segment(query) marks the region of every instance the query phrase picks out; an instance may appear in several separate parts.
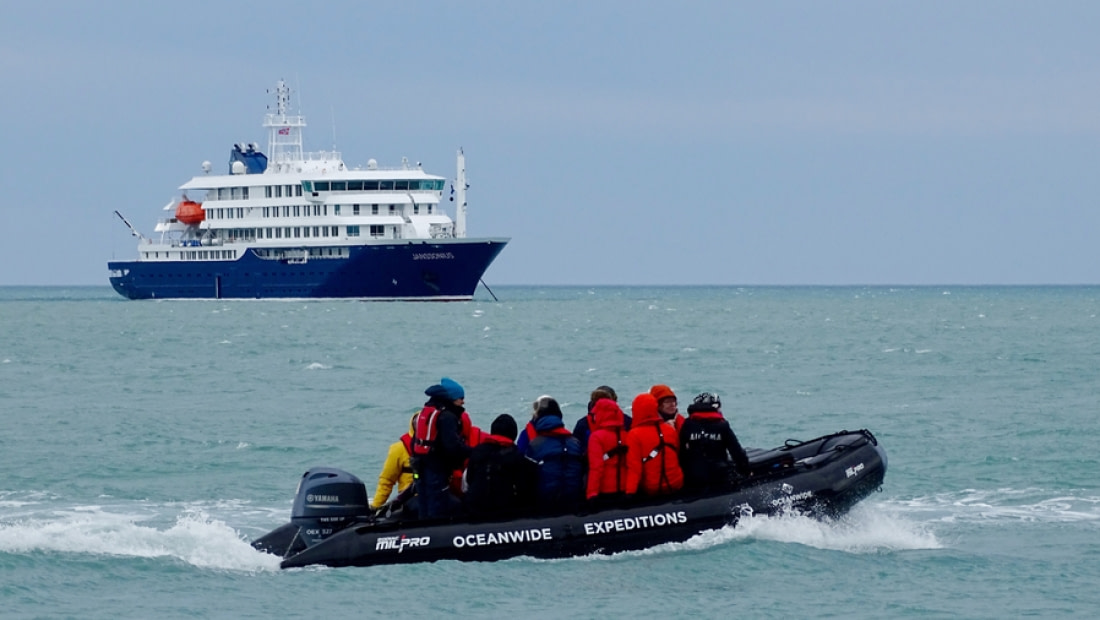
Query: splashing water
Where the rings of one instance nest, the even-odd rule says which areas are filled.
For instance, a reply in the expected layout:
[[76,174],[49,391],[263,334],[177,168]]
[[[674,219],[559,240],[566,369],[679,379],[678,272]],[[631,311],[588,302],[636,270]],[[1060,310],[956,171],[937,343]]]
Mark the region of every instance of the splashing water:
[[172,557],[201,568],[248,571],[279,570],[279,559],[274,556],[256,551],[232,528],[200,511],[190,511],[177,517],[175,524],[163,530],[138,523],[148,517],[108,512],[93,506],[53,512],[52,518],[35,517],[0,525],[0,551],[7,553],[81,553],[130,557]]

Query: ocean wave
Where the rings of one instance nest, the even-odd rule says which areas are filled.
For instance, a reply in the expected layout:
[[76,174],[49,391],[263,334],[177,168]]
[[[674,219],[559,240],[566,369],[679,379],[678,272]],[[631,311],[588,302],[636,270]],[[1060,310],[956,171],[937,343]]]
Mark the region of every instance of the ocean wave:
[[1033,522],[1062,523],[1092,521],[1100,520],[1100,497],[1083,491],[1073,492],[1048,490],[1040,488],[1027,488],[1021,489],[1002,488],[993,490],[967,489],[905,499],[890,500],[887,504],[892,510],[909,515],[919,515],[925,519],[948,523],[959,522]]

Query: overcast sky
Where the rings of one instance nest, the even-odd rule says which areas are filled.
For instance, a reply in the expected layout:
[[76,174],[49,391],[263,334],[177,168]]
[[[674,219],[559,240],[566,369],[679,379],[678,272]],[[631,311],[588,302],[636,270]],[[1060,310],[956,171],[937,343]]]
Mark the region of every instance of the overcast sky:
[[482,1],[452,2],[46,1],[4,3],[0,25],[0,181],[4,233],[0,249],[0,284],[107,284],[106,260],[136,257],[136,244],[112,212],[117,209],[148,234],[164,206],[207,160],[223,171],[233,142],[267,142],[261,123],[275,81],[286,78],[307,120],[306,150],[339,149],[348,164],[397,165],[403,155],[435,174],[454,177],[454,153],[461,145],[468,156],[470,236],[507,236],[513,239],[484,278],[493,284],[1100,284],[1100,2],[808,2]]

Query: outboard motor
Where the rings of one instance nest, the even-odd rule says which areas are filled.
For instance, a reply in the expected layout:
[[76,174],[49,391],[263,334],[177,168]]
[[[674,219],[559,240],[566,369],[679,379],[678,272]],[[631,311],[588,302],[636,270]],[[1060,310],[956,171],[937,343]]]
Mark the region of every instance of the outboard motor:
[[356,521],[366,521],[369,513],[369,501],[364,483],[354,475],[339,469],[326,467],[315,467],[304,473],[298,487],[292,510],[291,523],[298,527],[298,536],[309,548]]

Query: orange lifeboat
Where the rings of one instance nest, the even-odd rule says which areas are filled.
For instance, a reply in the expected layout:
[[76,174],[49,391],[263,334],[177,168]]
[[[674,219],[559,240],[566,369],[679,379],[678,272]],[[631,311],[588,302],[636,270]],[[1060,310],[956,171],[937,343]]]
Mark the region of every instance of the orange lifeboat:
[[178,204],[175,214],[177,220],[187,225],[196,225],[205,220],[205,212],[202,208],[200,203],[188,200],[183,200]]

